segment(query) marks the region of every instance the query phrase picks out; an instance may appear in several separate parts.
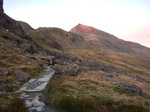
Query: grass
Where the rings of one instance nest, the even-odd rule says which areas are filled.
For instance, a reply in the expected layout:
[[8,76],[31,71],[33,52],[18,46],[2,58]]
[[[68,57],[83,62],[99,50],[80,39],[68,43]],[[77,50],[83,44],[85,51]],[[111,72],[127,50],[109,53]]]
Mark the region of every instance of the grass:
[[123,94],[121,90],[115,91],[116,87],[113,83],[106,81],[93,77],[93,75],[87,75],[89,76],[83,76],[73,77],[67,76],[63,76],[58,78],[54,78],[54,79],[50,81],[46,88],[46,93],[48,97],[48,101],[50,106],[51,106],[57,110],[57,112],[149,112],[150,100],[147,98],[141,96],[135,95],[129,95],[128,93],[124,93]]
[[0,104],[0,112],[27,112],[24,102],[24,101],[16,96],[8,103],[9,102],[2,104]]
[[40,75],[43,70],[43,68],[39,66],[35,66],[37,67],[23,67],[19,69],[26,73],[30,74],[31,77],[34,77]]

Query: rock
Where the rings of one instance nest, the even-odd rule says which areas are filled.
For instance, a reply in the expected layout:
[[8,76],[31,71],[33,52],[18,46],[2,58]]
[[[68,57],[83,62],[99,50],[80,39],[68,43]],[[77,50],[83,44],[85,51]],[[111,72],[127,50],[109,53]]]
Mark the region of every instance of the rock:
[[4,92],[0,92],[0,95],[7,95],[9,93]]
[[14,86],[12,85],[8,85],[4,86],[5,91],[8,92],[13,92],[14,90]]
[[146,94],[142,92],[142,89],[135,85],[128,82],[121,82],[117,84],[117,87],[122,88],[130,92],[131,93],[137,94],[140,95],[144,95]]
[[0,85],[0,91],[3,91],[3,87],[4,86]]
[[9,73],[7,69],[5,68],[0,68],[0,74],[4,75],[8,75]]
[[99,78],[109,81],[116,82],[116,80],[114,80],[114,79],[103,76],[102,76]]
[[12,81],[9,79],[5,79],[4,78],[3,83],[7,83]]
[[38,50],[36,46],[32,43],[23,43],[19,46],[25,51],[31,53],[38,53]]
[[116,77],[118,77],[118,74],[115,74]]
[[32,102],[30,102],[27,100],[26,100],[25,104],[27,108],[33,107],[32,106]]
[[37,111],[39,112],[44,111],[44,107],[42,105],[41,107],[37,107],[36,110]]
[[111,77],[109,78],[113,78],[115,77],[111,74],[107,76]]
[[63,73],[60,69],[56,68],[55,69],[55,73],[54,74],[55,76],[59,76],[63,74]]
[[146,80],[146,79],[139,76],[136,76],[135,79],[140,82],[145,82],[150,83],[150,82]]
[[45,107],[44,106],[46,105],[42,102],[40,102],[41,106]]
[[11,95],[7,96],[9,99],[13,99],[14,97]]
[[42,62],[42,60],[40,58],[36,57],[35,58],[40,65]]
[[81,67],[77,70],[81,72],[84,71],[88,71],[90,69],[83,67]]
[[15,72],[15,74],[17,77],[19,81],[28,81],[29,77],[30,76],[26,73],[22,72]]
[[79,66],[76,64],[75,65],[74,63],[73,68],[77,70],[79,69]]
[[77,76],[79,74],[74,70],[66,70],[65,73],[71,76]]
[[91,68],[88,70],[93,71],[99,71],[99,70],[95,68]]
[[35,98],[32,102],[33,106],[36,107],[40,107],[41,105],[41,103],[36,99]]
[[31,62],[28,61],[27,63],[28,65],[32,65]]

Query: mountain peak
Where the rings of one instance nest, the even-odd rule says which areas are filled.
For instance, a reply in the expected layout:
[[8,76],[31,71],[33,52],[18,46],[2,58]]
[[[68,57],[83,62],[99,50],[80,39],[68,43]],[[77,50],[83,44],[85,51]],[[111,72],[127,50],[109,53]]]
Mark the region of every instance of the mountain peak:
[[77,32],[75,33],[79,32],[90,33],[94,32],[93,33],[98,29],[92,28],[94,27],[84,25],[79,23],[79,24],[71,29],[70,32]]

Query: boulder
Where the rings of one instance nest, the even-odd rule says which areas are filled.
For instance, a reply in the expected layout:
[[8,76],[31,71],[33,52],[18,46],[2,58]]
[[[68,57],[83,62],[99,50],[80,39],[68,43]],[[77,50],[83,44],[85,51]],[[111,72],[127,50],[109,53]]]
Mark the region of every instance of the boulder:
[[128,82],[121,82],[117,84],[117,87],[122,88],[130,92],[131,93],[137,94],[140,95],[144,95],[146,94],[142,92],[142,89],[135,85]]
[[32,43],[23,43],[19,46],[25,51],[31,53],[38,53],[38,50],[36,46]]
[[63,73],[60,69],[56,68],[54,69],[55,71],[54,75],[57,76],[59,76],[63,74]]
[[25,103],[26,107],[28,108],[32,107],[32,102],[29,102],[28,99]]
[[36,107],[40,107],[41,105],[40,101],[39,101],[36,99],[35,98],[32,102],[33,106]]
[[44,111],[44,107],[40,106],[42,107],[37,107],[36,110],[38,112]]
[[3,87],[4,86],[0,85],[0,91],[3,91]]
[[29,77],[30,76],[26,73],[22,72],[15,72],[15,74],[17,77],[19,81],[28,81]]
[[41,64],[42,62],[43,61],[39,58],[37,57],[33,57],[35,58],[35,61],[36,59],[38,63]]
[[77,70],[79,69],[79,66],[76,64],[75,65],[74,63],[73,68]]
[[3,95],[8,95],[8,93],[4,92],[0,92],[0,96]]
[[116,82],[116,80],[114,80],[114,79],[103,76],[102,76],[99,78],[109,81]]
[[107,75],[109,76],[107,77],[114,78],[114,75],[110,74],[111,75]]
[[74,70],[66,70],[65,73],[71,76],[77,76],[78,74],[79,73]]
[[7,78],[0,81],[3,81],[3,83],[7,83],[11,82],[11,80]]
[[6,85],[4,88],[6,92],[13,92],[14,90],[14,86],[12,85]]
[[9,71],[5,68],[0,68],[0,74],[4,75],[8,75],[9,73]]

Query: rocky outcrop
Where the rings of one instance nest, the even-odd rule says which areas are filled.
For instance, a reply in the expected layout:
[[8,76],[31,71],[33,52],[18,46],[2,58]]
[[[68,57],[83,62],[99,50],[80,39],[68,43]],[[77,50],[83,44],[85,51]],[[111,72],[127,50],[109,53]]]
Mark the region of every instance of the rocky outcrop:
[[13,92],[14,90],[14,86],[10,84],[3,86],[1,84],[0,88],[0,92]]
[[65,73],[71,76],[77,76],[78,74],[78,72],[74,70],[66,70]]
[[131,93],[137,94],[140,95],[145,95],[145,93],[143,93],[142,89],[135,85],[128,82],[121,82],[117,84],[117,87],[122,88],[130,92]]
[[0,75],[8,75],[9,71],[5,68],[0,68]]
[[104,80],[115,82],[116,82],[114,79],[106,77],[107,76],[100,76],[102,77],[98,77]]
[[32,30],[33,28],[29,25],[28,24],[23,22],[19,22],[13,19],[4,13],[3,6],[3,0],[0,0],[0,25],[1,27],[6,29],[21,37],[22,38],[28,38],[27,33],[28,30]]
[[0,0],[0,12],[1,12],[5,11],[3,9],[3,0]]
[[22,29],[26,34],[27,37],[28,35],[28,33],[26,33],[30,30],[33,30],[33,28],[28,24],[22,21],[18,21]]

